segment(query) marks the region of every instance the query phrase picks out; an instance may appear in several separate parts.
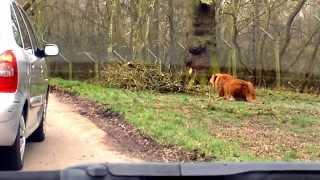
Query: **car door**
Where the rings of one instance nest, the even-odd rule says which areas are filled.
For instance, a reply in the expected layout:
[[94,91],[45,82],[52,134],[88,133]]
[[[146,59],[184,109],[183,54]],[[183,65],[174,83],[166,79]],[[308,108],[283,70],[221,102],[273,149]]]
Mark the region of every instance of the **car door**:
[[36,128],[37,123],[38,124],[41,114],[41,107],[43,99],[42,95],[43,95],[42,89],[41,70],[41,59],[36,56],[35,54],[37,47],[37,45],[34,40],[31,33],[31,29],[28,29],[27,23],[21,10],[14,2],[13,7],[18,21],[23,41],[23,47],[24,53],[27,58],[28,64],[28,69],[27,86],[29,93],[29,98],[28,96],[29,104],[29,110],[27,120],[27,129],[30,131]]
[[40,69],[40,76],[38,76],[38,82],[37,80],[38,85],[37,87],[40,92],[41,96],[42,96],[41,101],[41,106],[42,106],[45,100],[47,94],[48,86],[48,82],[47,67],[44,56],[43,52],[40,50],[38,41],[35,34],[32,26],[29,19],[26,14],[26,12],[22,9],[20,9],[21,12],[26,24],[33,47],[34,57],[36,60],[37,67]]

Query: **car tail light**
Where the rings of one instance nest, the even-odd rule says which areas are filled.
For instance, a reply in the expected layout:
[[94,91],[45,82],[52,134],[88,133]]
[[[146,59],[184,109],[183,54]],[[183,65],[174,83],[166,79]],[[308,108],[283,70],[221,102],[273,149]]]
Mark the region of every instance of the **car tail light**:
[[16,92],[18,83],[18,70],[16,58],[14,54],[11,50],[8,50],[1,54],[0,55],[0,93],[12,93]]

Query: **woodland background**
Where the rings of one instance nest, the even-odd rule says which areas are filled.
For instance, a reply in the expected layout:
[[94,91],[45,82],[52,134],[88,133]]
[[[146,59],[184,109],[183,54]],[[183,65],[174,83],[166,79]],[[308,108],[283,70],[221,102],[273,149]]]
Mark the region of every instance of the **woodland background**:
[[[320,55],[319,51],[320,41],[320,0],[314,0],[37,0],[31,0],[32,6],[27,9],[33,20],[40,40],[44,43],[48,42],[59,44],[62,55],[49,62],[51,75],[67,77],[75,79],[101,78],[111,64],[125,64],[129,62],[138,62],[143,64],[160,66],[160,71],[175,73],[180,72],[187,72],[190,67],[199,75],[204,74],[208,75],[214,72],[226,72],[254,82],[257,86],[268,87],[278,87],[282,86],[302,92],[320,92]],[[72,74],[68,73],[71,68]]]

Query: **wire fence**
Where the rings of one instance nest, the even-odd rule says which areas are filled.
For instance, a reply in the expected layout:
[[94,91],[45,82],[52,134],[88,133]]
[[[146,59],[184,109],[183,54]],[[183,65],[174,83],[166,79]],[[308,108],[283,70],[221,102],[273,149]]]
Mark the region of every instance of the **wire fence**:
[[[62,52],[59,53],[59,56],[55,57],[52,61],[49,61],[49,72],[51,76],[58,76],[67,79],[72,80],[77,79],[81,79],[100,78],[107,65],[112,63],[125,64],[132,61],[128,59],[128,53],[123,53],[117,50],[112,50],[112,55],[105,55],[101,57],[98,57],[95,52],[86,51],[82,51],[66,54]],[[159,65],[161,72],[163,66],[170,68],[171,65],[164,61],[161,57],[157,56],[155,52],[152,49],[148,48],[144,57],[148,57],[141,62],[148,64],[150,63]],[[182,58],[183,48],[184,48],[181,44],[180,58]],[[183,62],[179,62],[181,63],[177,66],[183,67]]]

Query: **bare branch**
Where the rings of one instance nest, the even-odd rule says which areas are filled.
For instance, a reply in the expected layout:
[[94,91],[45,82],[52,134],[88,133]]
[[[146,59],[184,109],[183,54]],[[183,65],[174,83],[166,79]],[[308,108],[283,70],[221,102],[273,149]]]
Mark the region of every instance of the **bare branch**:
[[35,0],[30,0],[26,1],[23,5],[23,9],[26,11],[31,8],[31,6],[37,1]]
[[304,53],[306,48],[311,44],[314,37],[315,36],[319,33],[320,29],[320,26],[318,26],[318,28],[313,32],[304,45],[300,50],[298,54],[295,59],[288,67],[291,68],[295,65],[297,64],[300,59],[300,58],[303,54]]
[[274,40],[274,37],[262,27],[260,25],[259,27],[261,30],[262,31],[272,40]]
[[233,48],[233,46],[228,42],[224,39],[223,38],[223,42],[230,48]]
[[281,61],[288,47],[291,40],[291,28],[294,21],[296,17],[301,10],[304,5],[305,4],[307,0],[300,0],[298,4],[295,8],[291,15],[289,17],[286,27],[286,36],[285,40],[284,45],[280,53],[280,61]]
[[116,50],[113,50],[113,52],[119,59],[122,63],[125,63],[127,60],[120,55]]

